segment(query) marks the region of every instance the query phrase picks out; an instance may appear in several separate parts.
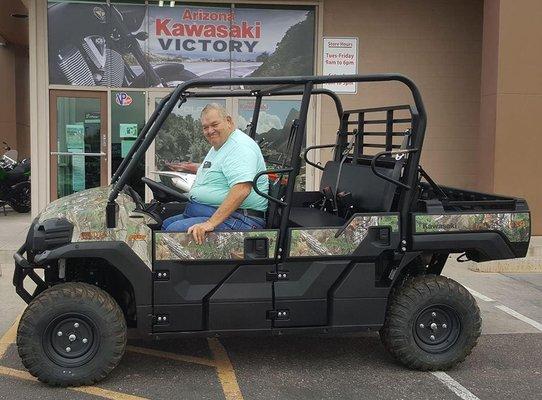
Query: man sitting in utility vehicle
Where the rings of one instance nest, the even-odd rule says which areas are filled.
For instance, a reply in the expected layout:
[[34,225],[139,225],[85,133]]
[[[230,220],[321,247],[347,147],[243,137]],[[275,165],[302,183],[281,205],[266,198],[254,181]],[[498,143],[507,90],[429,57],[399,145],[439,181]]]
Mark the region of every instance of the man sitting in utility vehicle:
[[[259,147],[252,138],[234,127],[233,119],[222,106],[212,103],[205,106],[201,113],[201,121],[205,138],[212,146],[204,160],[197,168],[196,180],[189,193],[190,201],[182,214],[170,217],[163,221],[162,229],[169,231],[186,231],[192,234],[198,244],[202,244],[206,233],[215,230],[246,230],[263,228],[265,224],[265,212],[267,208],[267,200],[256,193],[252,188],[252,182],[256,174],[266,169],[265,161]],[[263,176],[257,181],[258,189],[265,193],[268,193],[268,178]]]

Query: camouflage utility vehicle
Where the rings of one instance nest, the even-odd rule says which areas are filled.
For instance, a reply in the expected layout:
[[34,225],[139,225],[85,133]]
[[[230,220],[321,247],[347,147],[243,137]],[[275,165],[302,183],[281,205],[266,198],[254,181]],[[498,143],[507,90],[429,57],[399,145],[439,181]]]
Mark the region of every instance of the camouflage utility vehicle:
[[[124,353],[128,329],[145,337],[160,338],[256,333],[281,334],[309,334],[378,330],[385,348],[406,367],[422,370],[446,370],[463,361],[475,345],[481,330],[480,312],[473,297],[462,285],[441,275],[450,253],[463,253],[460,259],[480,261],[525,257],[530,239],[530,214],[525,200],[438,186],[419,164],[426,126],[426,114],[420,93],[412,81],[402,75],[353,75],[266,78],[196,79],[181,84],[160,102],[108,186],[82,191],[50,203],[33,222],[24,245],[15,255],[16,267],[13,282],[19,295],[29,304],[20,321],[17,336],[18,351],[26,368],[38,379],[52,385],[87,385],[103,379],[119,362]],[[254,182],[265,174],[271,182],[269,194],[257,192],[269,200],[265,230],[213,232],[198,246],[187,233],[161,231],[163,219],[181,211],[187,196],[167,184],[142,177],[154,198],[147,204],[128,183],[170,113],[193,98],[245,98],[253,100],[254,112],[246,133],[258,141],[257,124],[263,99],[289,95],[300,99],[298,114],[287,128],[279,160],[266,159],[269,170],[254,177]],[[344,110],[337,95],[319,85],[357,81],[361,91],[367,83],[393,82],[410,90],[411,104],[365,109]],[[305,147],[306,136],[309,102],[322,95],[321,107],[335,104],[338,121],[335,144]],[[321,178],[320,187],[313,191],[299,190],[295,180],[312,167]],[[327,150],[331,155],[325,165],[314,161]]]

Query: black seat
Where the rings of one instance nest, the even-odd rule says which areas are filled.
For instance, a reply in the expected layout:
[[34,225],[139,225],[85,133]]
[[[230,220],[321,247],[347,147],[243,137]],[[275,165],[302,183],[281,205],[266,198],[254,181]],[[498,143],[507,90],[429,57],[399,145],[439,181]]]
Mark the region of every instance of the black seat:
[[[337,187],[337,193],[350,191],[356,212],[387,212],[392,210],[396,186],[375,175],[372,171],[369,162],[355,164],[349,163],[343,163],[340,173],[339,181],[337,186],[340,163],[330,160],[325,166],[320,185],[321,189],[330,187],[334,194]],[[292,207],[289,216],[290,225],[298,227],[342,226],[347,220],[318,208],[302,207]],[[388,177],[395,179],[399,179],[400,169],[394,168],[394,163],[390,162],[387,167],[382,166],[376,167],[377,171]]]
[[[335,161],[329,161],[325,166],[321,181],[321,189],[327,186],[332,189],[334,193],[337,185],[337,193],[343,192],[350,192],[356,209],[363,212],[386,212],[391,211],[392,206],[396,189],[395,185],[379,177],[372,172],[370,163],[366,162],[356,164],[348,163],[343,163],[339,179],[338,186],[337,183],[340,163]],[[400,172],[394,169],[394,165],[391,163],[390,168],[386,167],[375,167],[378,172],[390,178],[397,179]]]
[[293,207],[290,209],[289,222],[289,226],[302,227],[318,227],[341,226],[345,223],[345,219],[317,208]]

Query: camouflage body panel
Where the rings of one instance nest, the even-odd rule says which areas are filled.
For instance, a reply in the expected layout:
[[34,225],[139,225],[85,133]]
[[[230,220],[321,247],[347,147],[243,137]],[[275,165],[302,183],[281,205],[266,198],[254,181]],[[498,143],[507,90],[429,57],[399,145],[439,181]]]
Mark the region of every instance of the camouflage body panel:
[[212,232],[208,233],[203,244],[199,245],[194,241],[192,235],[185,232],[160,232],[155,234],[155,260],[159,261],[170,260],[221,260],[244,259],[244,240],[247,238],[268,238],[268,246],[269,250],[268,257],[270,259],[274,257],[278,231],[238,231]]
[[328,228],[318,229],[296,228],[290,229],[291,235],[288,257],[335,256],[344,256],[351,255],[361,243],[366,236],[370,227],[381,226],[390,226],[393,233],[399,231],[399,217],[395,215],[378,216],[354,215],[347,226],[338,237],[334,237],[341,228]]
[[466,231],[468,232],[485,231],[499,231],[505,234],[511,242],[525,242],[529,241],[530,233],[530,217],[529,213],[516,213],[509,212],[505,213],[487,213],[463,214],[415,215],[415,233],[438,233]]
[[[99,187],[82,191],[61,198],[49,204],[39,216],[39,223],[51,218],[64,218],[74,225],[72,242],[99,241],[118,241],[125,242],[148,267],[152,269],[152,231],[146,224],[156,223],[150,216],[133,212],[136,206],[132,199],[126,194],[121,192],[116,200],[118,207],[116,228],[106,228],[106,206],[111,187]],[[130,218],[131,214],[138,217]]]

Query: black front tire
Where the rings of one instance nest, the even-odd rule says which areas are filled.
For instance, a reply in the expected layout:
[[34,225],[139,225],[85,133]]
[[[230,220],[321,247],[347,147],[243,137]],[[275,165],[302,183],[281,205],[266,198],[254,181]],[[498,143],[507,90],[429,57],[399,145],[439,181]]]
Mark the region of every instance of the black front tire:
[[21,318],[17,334],[17,344],[19,355],[24,365],[30,373],[41,381],[53,386],[72,386],[91,385],[105,378],[119,363],[124,353],[126,345],[126,322],[121,309],[109,294],[97,287],[83,283],[68,283],[57,285],[43,292],[30,303]]
[[473,296],[461,285],[453,280],[442,276],[427,275],[413,278],[407,281],[404,286],[395,292],[389,303],[384,325],[380,332],[382,342],[391,355],[407,367],[418,370],[448,370],[463,361],[472,351],[481,333],[481,319],[479,309]]

